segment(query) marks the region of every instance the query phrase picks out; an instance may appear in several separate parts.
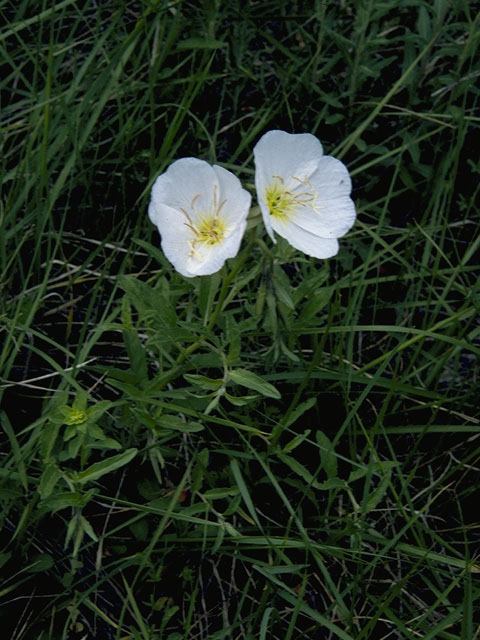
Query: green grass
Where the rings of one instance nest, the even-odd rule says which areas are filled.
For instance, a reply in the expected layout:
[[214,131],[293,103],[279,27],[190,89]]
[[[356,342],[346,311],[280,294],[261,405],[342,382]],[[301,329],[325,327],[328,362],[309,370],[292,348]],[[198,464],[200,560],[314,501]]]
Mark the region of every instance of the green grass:
[[[218,2],[153,1],[101,3],[64,1],[56,4],[0,1],[1,118],[0,299],[0,524],[0,624],[11,640],[107,639],[122,640],[319,639],[368,640],[379,638],[466,640],[480,637],[479,485],[480,445],[479,204],[479,3],[460,0],[385,2]],[[341,158],[351,172],[358,218],[336,257],[322,263],[294,250],[283,241],[273,246],[259,224],[248,230],[239,254],[217,275],[187,280],[176,274],[160,250],[158,235],[146,216],[152,182],[175,159],[192,155],[231,169],[254,195],[253,146],[262,134],[273,129],[317,134],[328,154]]]

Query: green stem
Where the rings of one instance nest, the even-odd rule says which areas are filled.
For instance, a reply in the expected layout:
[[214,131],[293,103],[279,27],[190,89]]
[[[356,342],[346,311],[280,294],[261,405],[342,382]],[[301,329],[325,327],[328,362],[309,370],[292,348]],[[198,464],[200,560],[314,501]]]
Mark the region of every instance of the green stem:
[[[223,281],[216,307],[207,325],[206,332],[208,332],[214,327],[219,315],[220,314],[227,295],[230,284],[236,276],[246,260],[255,241],[252,233],[248,243],[244,250],[236,262],[230,273],[226,275]],[[208,334],[205,333],[194,343],[180,354],[176,359],[176,363],[180,364],[204,342]]]

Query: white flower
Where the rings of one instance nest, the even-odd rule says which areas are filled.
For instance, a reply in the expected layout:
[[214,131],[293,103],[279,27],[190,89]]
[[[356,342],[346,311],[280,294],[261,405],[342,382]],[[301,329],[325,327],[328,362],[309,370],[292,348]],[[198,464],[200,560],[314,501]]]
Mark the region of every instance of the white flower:
[[258,199],[267,232],[275,243],[273,231],[288,240],[291,245],[307,254],[317,258],[328,258],[339,252],[337,238],[345,234],[353,226],[356,216],[354,204],[350,197],[351,181],[347,168],[337,159],[324,155],[320,141],[311,134],[290,134],[276,129],[265,134],[255,146],[254,151],[256,170],[255,179]]
[[237,255],[246,224],[246,218],[249,212],[251,197],[249,193],[243,189],[239,180],[230,172],[220,167],[195,158],[185,158],[176,161],[161,175],[157,178],[153,186],[148,213],[151,220],[157,227],[161,236],[161,246],[166,256],[178,272],[187,277],[212,274],[219,270],[227,259]]

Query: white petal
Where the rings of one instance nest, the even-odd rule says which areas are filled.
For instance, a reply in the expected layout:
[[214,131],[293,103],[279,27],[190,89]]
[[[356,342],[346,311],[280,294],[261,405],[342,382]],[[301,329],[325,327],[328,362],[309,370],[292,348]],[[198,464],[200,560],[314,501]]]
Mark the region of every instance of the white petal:
[[189,254],[191,250],[191,243],[194,239],[194,234],[190,228],[185,224],[186,220],[183,214],[178,210],[161,203],[150,203],[149,214],[151,218],[150,211],[153,205],[155,209],[155,219],[159,221],[157,224],[161,237],[161,245],[166,257],[173,265],[178,272],[187,277],[191,277],[187,265]]
[[319,140],[311,134],[290,134],[276,129],[265,134],[254,147],[254,155],[257,173],[265,188],[274,176],[281,176],[288,186],[296,182],[290,182],[292,176],[302,179],[309,178],[316,169],[323,154],[322,146]]
[[212,165],[219,185],[219,193],[218,198],[219,202],[226,201],[221,210],[221,215],[225,217],[229,224],[239,224],[245,220],[249,212],[251,201],[251,195],[243,188],[239,179],[231,172],[217,165]]
[[194,212],[201,213],[212,210],[214,189],[218,189],[218,180],[212,166],[205,161],[194,158],[183,158],[172,163],[164,174],[159,176],[152,187],[152,201],[166,203],[173,208],[191,210],[191,205],[194,200]]
[[323,201],[331,199],[336,199],[342,196],[349,196],[352,188],[350,176],[347,168],[342,162],[330,156],[325,156],[321,158],[316,170],[310,177],[310,181],[317,191],[319,199]]
[[339,248],[338,241],[334,238],[326,238],[320,237],[301,228],[295,224],[289,221],[285,222],[281,222],[277,220],[272,220],[273,227],[276,232],[283,237],[295,248],[313,257],[323,259],[329,258],[337,254]]
[[[257,195],[258,201],[262,215],[263,220],[268,234],[274,243],[276,242],[273,231],[270,212],[268,207],[266,203],[263,198]],[[257,185],[257,194],[261,193],[260,192]]]
[[[356,217],[355,205],[349,196],[351,189],[351,180],[347,168],[338,160],[332,157],[327,156],[322,158],[316,171],[310,178],[310,182],[316,195],[314,205],[310,207],[298,207],[291,217],[291,221],[305,230],[324,238],[342,237],[354,224]],[[301,184],[296,191],[301,191]]]
[[343,195],[323,201],[320,194],[313,207],[307,206],[298,206],[295,211],[291,213],[289,220],[298,226],[309,232],[324,238],[333,238],[340,237],[347,233],[354,223],[356,218],[356,213],[354,204],[349,196]]

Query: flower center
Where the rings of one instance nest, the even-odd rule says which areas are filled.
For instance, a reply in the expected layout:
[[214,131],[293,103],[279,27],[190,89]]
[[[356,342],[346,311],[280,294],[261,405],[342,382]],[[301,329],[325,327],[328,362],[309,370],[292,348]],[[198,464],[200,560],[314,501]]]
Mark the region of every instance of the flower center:
[[298,207],[309,207],[315,209],[316,195],[315,191],[308,179],[301,179],[291,175],[291,177],[306,188],[305,190],[298,189],[291,191],[287,188],[282,177],[277,175],[272,175],[273,181],[266,187],[264,195],[264,199],[272,216],[278,219],[283,220],[287,219]]
[[195,206],[201,194],[195,195],[190,204],[191,215],[183,208],[180,209],[188,221],[183,223],[190,229],[193,234],[193,238],[188,242],[190,249],[189,256],[201,259],[201,255],[197,249],[198,244],[205,246],[212,247],[222,243],[226,232],[226,226],[225,218],[220,215],[221,210],[227,201],[226,199],[220,202],[218,201],[217,192],[217,185],[213,186],[212,210],[205,214],[199,214],[195,212]]
[[209,216],[201,219],[196,228],[196,235],[195,242],[204,243],[210,246],[221,243],[225,233],[225,224],[223,219],[215,216]]

